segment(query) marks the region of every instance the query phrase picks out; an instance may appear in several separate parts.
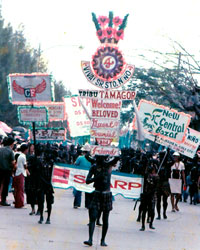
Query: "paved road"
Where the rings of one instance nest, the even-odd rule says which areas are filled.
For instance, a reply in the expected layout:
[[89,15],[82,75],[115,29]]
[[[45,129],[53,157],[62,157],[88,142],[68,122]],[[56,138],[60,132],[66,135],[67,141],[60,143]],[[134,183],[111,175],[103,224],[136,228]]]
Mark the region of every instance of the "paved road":
[[[20,209],[16,209],[12,207],[0,207],[0,250],[70,250],[93,249],[122,250],[200,250],[200,205],[195,206],[184,203],[180,203],[180,212],[172,213],[170,204],[167,215],[169,219],[159,221],[155,220],[154,226],[157,227],[155,231],[147,229],[144,233],[139,231],[141,224],[136,222],[137,211],[133,211],[134,201],[126,199],[118,195],[114,204],[114,208],[110,216],[110,225],[107,237],[107,242],[109,246],[107,248],[99,246],[101,235],[101,228],[96,227],[94,237],[93,247],[84,246],[82,242],[88,239],[88,216],[87,211],[84,207],[77,209],[72,209],[73,198],[71,190],[61,190],[57,189],[55,192],[55,203],[53,207],[52,218],[52,225],[41,224],[37,224],[38,216],[29,216],[30,208],[27,204],[25,208]],[[9,202],[13,201],[12,196],[10,193]]]

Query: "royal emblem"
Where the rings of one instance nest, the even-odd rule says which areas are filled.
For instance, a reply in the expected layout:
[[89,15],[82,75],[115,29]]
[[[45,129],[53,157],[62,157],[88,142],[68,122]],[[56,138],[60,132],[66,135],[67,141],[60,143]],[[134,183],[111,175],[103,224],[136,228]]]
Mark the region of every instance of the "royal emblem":
[[118,17],[113,17],[113,12],[109,12],[109,17],[103,16],[96,17],[96,15],[92,12],[93,21],[95,25],[97,32],[97,36],[101,44],[95,53],[92,58],[92,63],[88,62],[82,61],[82,69],[85,76],[92,84],[100,88],[105,89],[109,89],[118,88],[125,84],[128,80],[129,81],[134,71],[134,66],[126,64],[122,53],[117,46],[118,42],[124,38],[124,30],[127,24],[128,14],[122,19]]

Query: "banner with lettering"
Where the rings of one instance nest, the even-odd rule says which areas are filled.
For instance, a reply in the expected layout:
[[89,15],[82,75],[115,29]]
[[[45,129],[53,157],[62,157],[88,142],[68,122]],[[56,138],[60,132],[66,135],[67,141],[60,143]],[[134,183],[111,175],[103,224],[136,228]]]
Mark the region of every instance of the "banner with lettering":
[[[64,128],[36,128],[35,131],[36,140],[40,142],[61,142],[65,141],[66,137],[66,129]],[[31,130],[30,137],[32,141],[33,139],[33,135]]]
[[50,102],[54,100],[54,97],[53,84],[51,80],[52,77],[48,74],[38,73],[35,73],[31,74],[9,74],[8,79],[9,99],[12,104],[26,105],[30,105],[39,102]]
[[[141,100],[138,106],[139,114],[145,133],[154,135],[162,137],[164,140],[167,139],[170,141],[173,141],[177,143],[181,143],[184,141],[187,129],[190,123],[191,117],[191,116],[182,112],[177,112],[176,110],[170,109],[168,107],[144,100]],[[133,128],[136,128],[136,116],[133,121]]]
[[[54,188],[61,188],[63,189],[74,188],[77,190],[90,193],[94,191],[93,184],[87,185],[85,182],[87,175],[89,171],[89,168],[82,168],[79,166],[58,163],[54,165],[52,180],[52,184]],[[143,179],[141,176],[137,175],[121,173],[113,170],[111,177],[111,190],[113,195],[120,194],[126,198],[139,199],[141,193],[143,189]]]
[[[74,96],[72,97],[64,97],[65,108],[67,117],[69,123],[70,133],[71,137],[85,136],[90,135],[90,121],[83,108],[79,98],[78,96]],[[84,102],[84,106],[87,108],[89,107],[90,109],[90,99],[88,98],[84,99],[81,101]]]
[[195,155],[198,148],[200,144],[200,132],[197,131],[190,128],[187,128],[186,136],[184,142],[182,143],[178,143],[165,139],[161,138],[163,137],[157,136],[156,137],[150,134],[146,134],[146,138],[159,144],[170,148],[171,149],[180,153],[181,154],[186,156],[190,158],[194,158]]
[[[51,122],[52,121],[61,121],[65,120],[65,106],[64,102],[51,102],[43,105],[45,105],[45,106],[48,110],[49,121]],[[40,104],[36,104],[36,106],[43,104],[41,102]]]
[[91,120],[90,141],[92,145],[91,148],[91,154],[106,155],[104,154],[115,156],[119,154],[119,150],[118,148],[119,142],[120,114],[123,100],[134,100],[136,95],[136,91],[130,91],[108,90],[79,90],[80,101],[85,98],[89,98],[91,106],[90,119]]
[[80,97],[89,98],[95,99],[95,98],[99,99],[104,99],[111,100],[109,99],[116,100],[130,100],[130,101],[135,99],[136,95],[136,91],[114,90],[88,90],[82,89],[80,90],[79,91],[79,95]]
[[18,106],[17,110],[18,112],[18,118],[20,123],[24,125],[30,125],[32,122],[36,122],[37,125],[42,125],[48,123],[48,111],[46,107],[41,107],[23,106]]

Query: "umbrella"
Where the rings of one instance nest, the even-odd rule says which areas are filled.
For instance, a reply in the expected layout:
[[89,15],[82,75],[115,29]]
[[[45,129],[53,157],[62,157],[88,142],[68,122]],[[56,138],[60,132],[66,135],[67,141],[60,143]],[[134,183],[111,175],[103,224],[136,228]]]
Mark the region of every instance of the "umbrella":
[[13,128],[13,131],[17,131],[21,133],[26,133],[27,129],[21,126],[17,126]]
[[6,133],[11,133],[12,129],[13,128],[11,128],[5,123],[1,121],[0,122],[0,128]]
[[4,137],[6,137],[7,136],[5,132],[4,132],[2,128],[0,128],[0,135]]

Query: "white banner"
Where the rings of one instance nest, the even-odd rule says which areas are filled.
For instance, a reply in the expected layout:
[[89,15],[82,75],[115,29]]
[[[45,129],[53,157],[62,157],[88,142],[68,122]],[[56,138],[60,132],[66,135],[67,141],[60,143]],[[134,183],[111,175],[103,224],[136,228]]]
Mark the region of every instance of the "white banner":
[[19,122],[22,123],[28,124],[29,123],[36,122],[44,123],[48,123],[48,111],[46,107],[39,107],[23,106],[19,106],[18,109],[18,114]]
[[51,81],[51,76],[47,74],[42,74],[36,73],[34,74],[11,74],[8,76],[9,92],[9,96],[11,103],[16,104],[24,105],[31,104],[38,102],[50,102],[54,100],[54,92],[52,91],[53,85]]
[[[63,128],[36,128],[35,131],[36,140],[38,141],[42,141],[46,142],[47,141],[65,141],[66,137],[66,130]],[[32,141],[33,139],[33,135],[31,130],[31,135],[30,137]]]
[[194,130],[190,128],[187,128],[187,131],[185,140],[182,144],[174,142],[167,139],[163,139],[162,137],[158,136],[155,139],[155,136],[148,134],[145,135],[146,138],[159,144],[170,148],[171,149],[180,153],[190,158],[194,158],[195,155],[200,143],[200,132]]
[[[71,137],[85,136],[90,135],[90,121],[83,108],[81,104],[78,96],[73,96],[75,97],[64,97],[65,108],[70,129],[70,133]],[[86,108],[89,107],[90,107],[90,101],[91,100],[87,99],[82,100],[82,101]]]
[[[73,187],[81,191],[90,193],[94,191],[93,184],[87,185],[85,182],[88,173],[88,169],[81,169],[80,167],[72,165],[62,164],[55,164],[54,167],[52,178],[52,183],[55,188],[60,188],[65,189]],[[140,195],[143,189],[143,178],[140,176],[129,174],[125,174],[114,171],[113,170],[111,177],[111,190],[113,195],[121,194],[122,195],[126,198],[136,199],[140,199]]]
[[[190,122],[191,116],[187,114],[180,112],[175,111],[177,110],[170,109],[164,106],[151,102],[145,100],[141,100],[138,107],[139,111],[139,114],[145,133],[153,134],[154,135],[158,135],[164,139],[167,139],[174,142],[181,143],[184,141],[187,128]],[[133,123],[133,127],[136,128],[136,118],[134,118]]]

